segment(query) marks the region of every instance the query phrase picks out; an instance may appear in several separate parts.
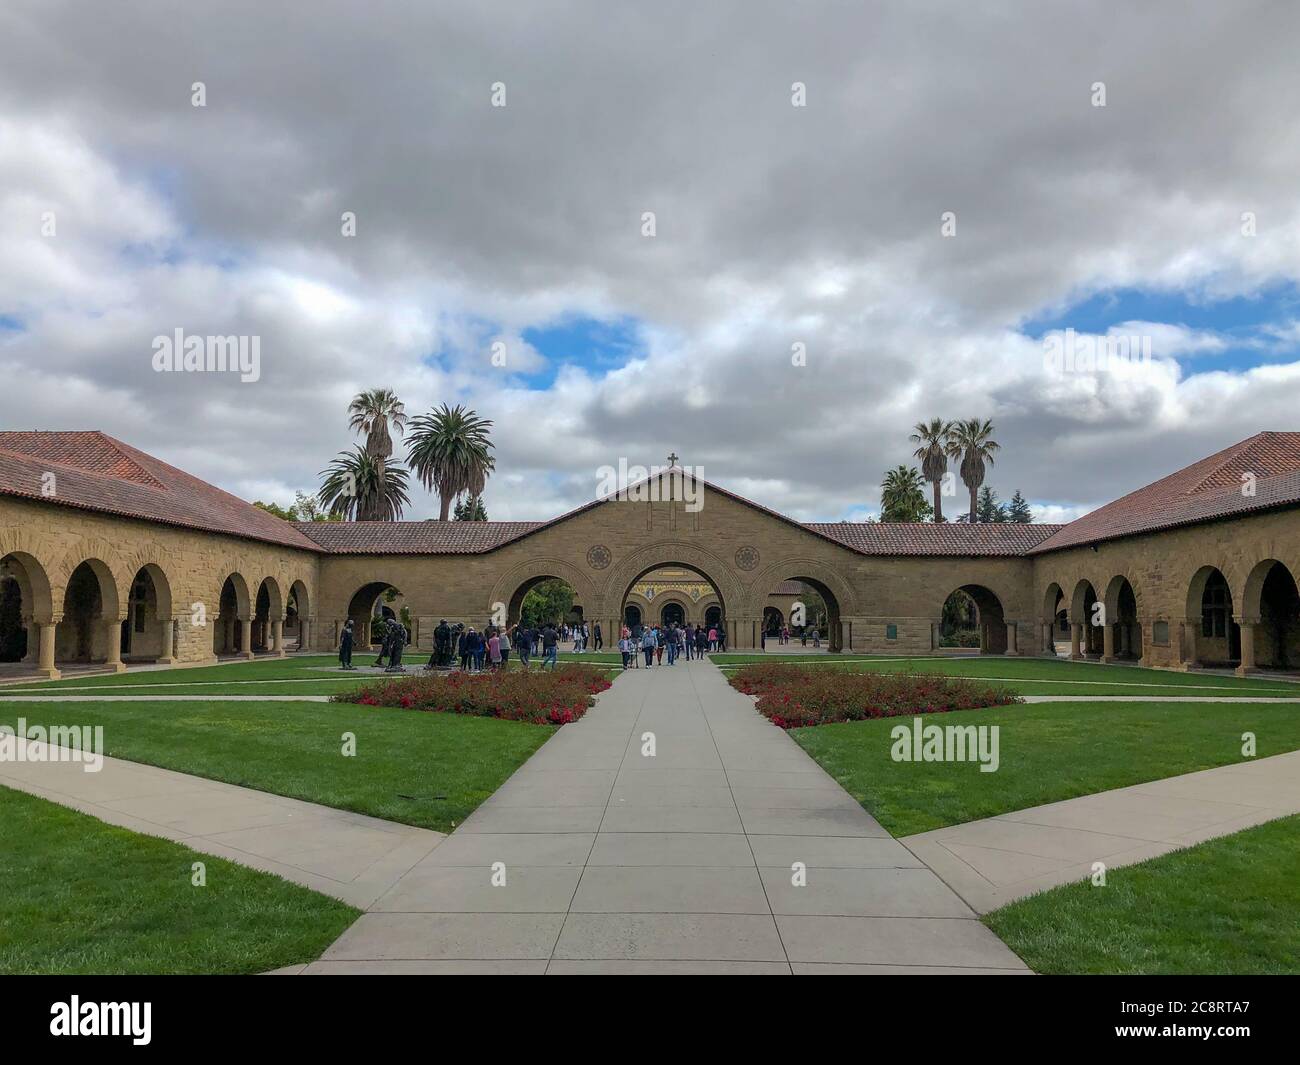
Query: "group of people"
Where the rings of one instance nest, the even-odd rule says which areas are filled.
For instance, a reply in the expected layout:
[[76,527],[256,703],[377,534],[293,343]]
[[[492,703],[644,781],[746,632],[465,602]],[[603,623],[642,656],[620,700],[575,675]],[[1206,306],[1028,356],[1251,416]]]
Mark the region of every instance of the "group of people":
[[[600,623],[567,625],[520,623],[503,627],[488,625],[481,631],[459,623],[453,626],[443,618],[434,630],[434,650],[425,669],[447,669],[458,663],[462,671],[472,673],[507,669],[512,650],[525,670],[530,668],[534,656],[540,658],[540,667],[555,670],[559,645],[572,639],[574,653],[584,653],[590,641],[593,652],[602,649],[602,636]],[[673,622],[666,625],[622,627],[618,644],[624,669],[641,667],[642,656],[646,667],[662,663],[666,653],[669,666],[682,656],[688,659],[726,649],[727,633],[721,622],[709,625],[678,624]],[[377,667],[387,664],[385,672],[406,672],[402,662],[404,649],[410,642],[410,632],[397,617],[384,618],[379,656],[373,664]],[[343,627],[339,649],[340,668],[351,671],[355,639],[354,620],[349,619]]]
[[674,665],[678,657],[701,658],[707,653],[726,650],[726,631],[721,623],[708,626],[682,625],[672,622],[665,626],[657,625],[632,630],[625,626],[621,631],[619,643],[623,669],[640,668],[643,656],[645,666],[662,665],[666,653],[669,665]]
[[[769,633],[765,628],[761,633],[760,647],[765,649],[767,640],[774,634],[777,638],[779,644],[785,645],[790,643],[792,637],[789,625],[784,625],[773,633]],[[819,628],[811,626],[804,626],[800,634],[801,642],[804,647],[808,646],[810,639],[814,648],[820,648],[821,644]]]

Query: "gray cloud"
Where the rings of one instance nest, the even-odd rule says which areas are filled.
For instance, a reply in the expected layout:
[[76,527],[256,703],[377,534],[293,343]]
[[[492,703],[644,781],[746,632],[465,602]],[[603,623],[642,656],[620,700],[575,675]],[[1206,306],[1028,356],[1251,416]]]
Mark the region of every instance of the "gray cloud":
[[[288,498],[348,442],[343,407],[359,387],[395,386],[413,411],[444,401],[470,403],[496,421],[500,471],[486,500],[493,517],[543,517],[592,495],[602,463],[660,461],[671,448],[718,480],[801,517],[834,519],[873,506],[882,470],[908,458],[911,423],[935,414],[992,416],[1004,447],[990,483],[1072,514],[1252,432],[1291,424],[1300,369],[1278,367],[1184,378],[1170,361],[1133,381],[1045,375],[1040,347],[1015,331],[1023,320],[1106,287],[1139,284],[1200,293],[1243,293],[1300,275],[1293,110],[1298,12],[1288,4],[1167,3],[1100,12],[1094,4],[414,4],[213,5],[18,3],[0,12],[0,314],[18,314],[27,331],[0,335],[0,419],[8,426],[101,427],[241,494]],[[643,321],[647,355],[608,375],[572,368],[547,392],[528,391],[487,363],[483,343],[567,313]],[[150,338],[180,327],[195,333],[258,333],[265,372],[257,385],[150,371]],[[58,238],[38,235],[43,209],[58,211]],[[358,237],[340,236],[340,212],[357,212]],[[1240,213],[1257,212],[1259,236],[1240,236]],[[658,236],[639,236],[641,212],[656,212]],[[789,105],[793,81],[807,83],[808,107]],[[941,212],[957,212],[957,236],[940,236]],[[505,82],[508,107],[490,107],[489,86]],[[206,83],[208,107],[190,107],[192,82]],[[1089,105],[1092,82],[1106,82],[1107,107]],[[807,344],[808,366],[790,366],[793,342]],[[1182,336],[1157,322],[1167,346]]]

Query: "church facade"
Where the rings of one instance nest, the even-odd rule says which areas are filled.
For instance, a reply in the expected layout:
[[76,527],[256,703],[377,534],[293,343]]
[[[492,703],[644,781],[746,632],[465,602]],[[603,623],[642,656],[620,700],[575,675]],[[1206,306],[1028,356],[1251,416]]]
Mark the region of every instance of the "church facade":
[[724,620],[732,649],[757,648],[777,611],[786,623],[803,589],[812,589],[825,612],[824,638],[832,651],[920,655],[938,650],[943,603],[957,589],[974,599],[985,654],[1048,655],[1064,634],[1072,656],[1173,668],[1228,666],[1244,671],[1300,668],[1300,433],[1260,433],[1066,525],[800,523],[714,484],[684,484],[675,466],[649,498],[604,498],[546,522],[401,522],[287,523],[103,433],[4,432],[0,443],[0,676],[55,676],[68,667],[124,668],[130,661],[199,664],[233,656],[279,655],[291,649],[332,650],[347,618],[366,623],[383,596],[399,593],[419,648],[429,648],[439,619],[477,625],[516,620],[525,593],[542,580],[559,577],[572,586],[584,619],[613,634],[634,608],[644,623],[659,622],[667,609],[691,621]]

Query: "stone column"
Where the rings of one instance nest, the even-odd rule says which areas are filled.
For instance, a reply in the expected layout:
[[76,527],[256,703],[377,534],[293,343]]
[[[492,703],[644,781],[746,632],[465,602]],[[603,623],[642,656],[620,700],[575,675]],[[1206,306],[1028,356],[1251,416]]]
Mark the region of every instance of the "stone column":
[[930,625],[931,635],[930,646],[932,651],[936,651],[941,647],[942,633],[942,622],[932,621]]
[[106,667],[116,672],[123,672],[126,668],[121,659],[120,643],[121,639],[121,619],[109,619],[103,622],[107,640]]
[[1043,653],[1055,657],[1055,620],[1041,624],[1041,629],[1042,645],[1041,649]]
[[286,654],[284,645],[283,626],[284,623],[282,619],[277,619],[272,622],[272,639],[274,647],[274,652],[280,657],[285,657]]
[[309,618],[299,616],[299,652],[305,652],[310,650],[311,640],[311,623]]
[[1007,646],[1005,654],[1009,656],[1016,656],[1019,654],[1018,643],[1018,623],[1014,621],[1006,621],[1007,641]]
[[1103,646],[1102,661],[1109,663],[1115,661],[1115,625],[1108,623],[1102,626]]
[[39,633],[37,641],[38,645],[38,669],[50,679],[58,679],[61,674],[55,666],[56,622],[40,622],[38,625]]
[[161,652],[158,660],[158,664],[172,664],[174,660],[174,624],[172,618],[163,618],[161,622]]
[[1081,660],[1084,656],[1081,649],[1083,632],[1083,623],[1071,622],[1071,645],[1070,660]]
[[253,659],[255,655],[252,649],[252,618],[241,618],[239,621],[241,629],[241,638],[242,656],[249,659]]
[[31,616],[23,616],[21,621],[27,637],[26,651],[22,660],[24,664],[35,666],[39,660],[39,627]]
[[1255,655],[1255,636],[1258,619],[1244,618],[1237,618],[1240,631],[1240,644],[1241,656],[1240,663],[1235,672],[1239,677],[1255,671],[1256,666]]

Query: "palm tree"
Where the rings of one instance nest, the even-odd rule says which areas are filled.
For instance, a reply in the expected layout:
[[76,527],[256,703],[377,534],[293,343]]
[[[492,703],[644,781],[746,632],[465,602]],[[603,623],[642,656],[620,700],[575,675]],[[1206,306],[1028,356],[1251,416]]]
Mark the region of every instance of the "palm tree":
[[880,521],[885,522],[922,522],[930,508],[925,499],[924,487],[925,481],[915,468],[900,465],[886,473],[882,485]]
[[919,445],[913,456],[921,462],[921,471],[924,479],[933,484],[933,522],[940,523],[944,521],[941,504],[941,483],[947,471],[947,455],[945,449],[952,425],[940,418],[932,418],[929,423],[918,422],[909,440]]
[[473,497],[481,496],[488,477],[495,467],[495,461],[490,453],[493,448],[488,433],[493,423],[458,405],[454,410],[444,404],[438,409],[411,422],[412,433],[407,442],[407,461],[427,489],[437,491],[440,497],[440,520],[447,521],[453,499],[466,492]]
[[970,494],[970,509],[969,520],[973,523],[978,520],[977,492],[984,480],[987,465],[994,464],[993,454],[1001,448],[991,437],[994,428],[990,420],[972,419],[956,421],[952,424],[945,447],[949,458],[960,459],[960,475]]
[[354,445],[352,452],[341,452],[320,475],[323,479],[318,495],[319,502],[331,516],[358,521],[397,521],[410,501],[407,493],[408,472],[388,459],[372,458],[361,445]]
[[373,389],[359,393],[349,405],[350,429],[366,436],[365,451],[372,459],[383,460],[376,467],[380,482],[384,480],[389,469],[387,461],[393,453],[393,445],[388,424],[402,434],[407,420],[403,404],[391,389]]

